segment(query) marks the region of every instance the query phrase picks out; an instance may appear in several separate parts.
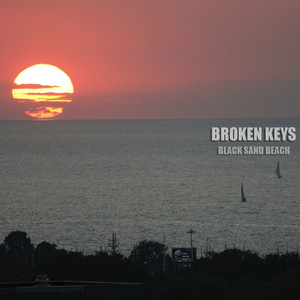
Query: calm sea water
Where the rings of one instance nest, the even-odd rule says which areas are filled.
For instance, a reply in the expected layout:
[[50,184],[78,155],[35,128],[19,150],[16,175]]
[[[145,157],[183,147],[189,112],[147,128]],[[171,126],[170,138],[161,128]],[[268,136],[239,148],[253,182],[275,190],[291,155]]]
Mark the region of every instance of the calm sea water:
[[[168,248],[190,245],[190,235],[186,232],[191,228],[197,232],[193,235],[194,244],[198,249],[198,255],[208,247],[216,251],[233,246],[257,251],[261,254],[279,251],[295,251],[300,245],[300,152],[299,141],[267,144],[290,146],[291,155],[223,156],[216,154],[218,144],[210,141],[210,130],[212,126],[295,126],[299,131],[300,119],[261,120],[128,120],[106,121],[46,121],[42,122],[20,121],[0,121],[0,168],[1,178],[0,243],[13,229],[26,231],[35,245],[45,240],[69,250],[77,249],[88,253],[107,247],[112,234],[116,233],[121,253],[128,255],[134,244],[143,239],[152,239],[162,242],[164,235]],[[280,160],[282,179],[277,179],[275,173],[276,162]],[[244,185],[247,202],[241,203],[240,190],[241,181]],[[264,143],[253,142],[247,144],[257,146]],[[223,145],[235,145],[235,143],[227,143]]]

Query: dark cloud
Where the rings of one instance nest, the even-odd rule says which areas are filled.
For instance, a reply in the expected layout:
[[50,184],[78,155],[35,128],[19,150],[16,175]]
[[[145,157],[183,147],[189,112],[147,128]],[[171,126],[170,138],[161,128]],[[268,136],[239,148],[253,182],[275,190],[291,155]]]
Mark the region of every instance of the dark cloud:
[[50,88],[57,88],[61,86],[58,86],[47,85],[35,84],[13,84],[13,88],[16,89],[33,89]]
[[112,93],[88,95],[76,95],[73,99],[73,101],[65,112],[65,117],[70,118],[72,114],[74,118],[92,118],[96,119],[101,118],[212,118],[273,118],[298,117],[298,113],[300,109],[300,79],[261,79],[259,80],[226,80],[203,83],[188,83],[180,87],[151,92],[121,93]]
[[55,95],[56,96],[64,97],[65,96],[69,96],[69,97],[73,95],[73,93],[62,93],[50,92],[42,93],[44,92],[38,93],[30,92],[32,93],[24,93],[27,95],[43,95],[47,96],[47,95],[51,96]]
[[12,84],[5,82],[0,82],[0,97],[4,95],[8,95],[9,93],[11,96],[11,91],[13,87],[13,84]]
[[[300,79],[266,79],[244,80],[224,80],[204,82],[194,82],[163,88],[158,90],[134,92],[90,94],[74,94],[71,103],[64,103],[65,108],[63,118],[70,119],[107,119],[168,118],[280,118],[299,117],[300,105]],[[24,117],[24,106],[29,105],[34,101],[19,103],[11,99],[11,95],[0,98],[0,119],[15,119]],[[71,95],[60,94],[62,100]]]

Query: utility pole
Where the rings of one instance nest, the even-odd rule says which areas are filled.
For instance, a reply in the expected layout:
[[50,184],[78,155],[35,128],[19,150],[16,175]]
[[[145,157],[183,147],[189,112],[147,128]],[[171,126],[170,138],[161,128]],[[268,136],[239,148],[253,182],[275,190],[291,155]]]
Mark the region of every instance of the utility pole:
[[112,239],[108,245],[112,250],[112,255],[116,254],[116,249],[118,246],[117,242],[116,233],[113,233],[112,235]]

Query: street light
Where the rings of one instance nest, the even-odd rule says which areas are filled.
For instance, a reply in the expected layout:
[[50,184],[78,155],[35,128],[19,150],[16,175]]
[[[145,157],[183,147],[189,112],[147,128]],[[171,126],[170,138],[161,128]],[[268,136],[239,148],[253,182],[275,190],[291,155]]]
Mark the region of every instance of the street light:
[[191,229],[188,231],[186,232],[191,235],[191,250],[192,254],[191,252],[192,256],[192,261],[193,259],[193,244],[192,235],[197,232],[192,229]]

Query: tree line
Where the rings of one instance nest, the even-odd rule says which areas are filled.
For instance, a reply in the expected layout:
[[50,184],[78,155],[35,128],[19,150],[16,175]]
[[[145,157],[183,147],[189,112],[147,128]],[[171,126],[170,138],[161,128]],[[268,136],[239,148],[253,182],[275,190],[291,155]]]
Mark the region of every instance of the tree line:
[[56,245],[43,241],[35,247],[26,233],[21,231],[12,231],[0,246],[0,282],[34,281],[38,274],[47,274],[50,280],[106,281],[135,282],[144,282],[149,300],[203,299],[241,300],[260,299],[297,299],[300,294],[300,263],[299,254],[294,252],[268,254],[262,257],[250,250],[228,249],[221,252],[207,252],[204,256],[190,264],[186,264],[178,262],[173,262],[170,256],[166,254],[166,246],[156,241],[140,241],[132,250],[128,258],[119,253],[109,253],[101,251],[86,255],[79,251],[68,251],[64,249],[57,249]]

